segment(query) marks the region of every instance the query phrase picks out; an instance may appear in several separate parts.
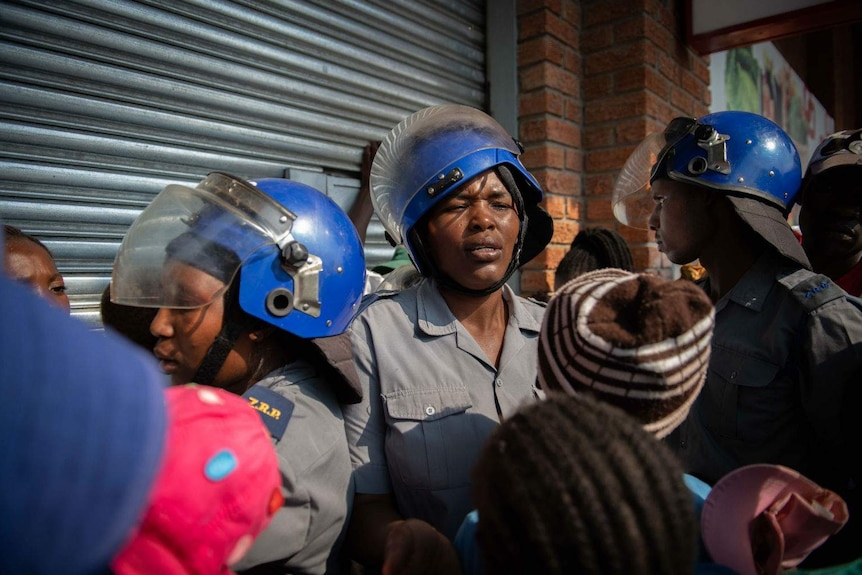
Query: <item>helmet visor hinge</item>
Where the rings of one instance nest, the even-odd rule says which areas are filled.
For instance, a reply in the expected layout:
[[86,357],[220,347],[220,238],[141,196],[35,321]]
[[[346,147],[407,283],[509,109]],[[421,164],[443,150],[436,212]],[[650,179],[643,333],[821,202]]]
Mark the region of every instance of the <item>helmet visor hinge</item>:
[[[323,263],[320,257],[309,253],[306,246],[289,235],[282,242],[280,252],[282,269],[292,277],[294,284],[294,290],[292,294],[292,306],[285,313],[295,309],[312,317],[319,317],[321,312],[321,303],[319,299],[320,285],[320,276],[323,270]],[[270,307],[270,299],[268,295],[267,307],[270,312],[277,315]]]
[[726,143],[731,137],[721,134],[710,126],[699,126],[694,133],[699,147],[707,151],[707,169],[726,175],[731,172],[731,166],[727,158],[727,147]]

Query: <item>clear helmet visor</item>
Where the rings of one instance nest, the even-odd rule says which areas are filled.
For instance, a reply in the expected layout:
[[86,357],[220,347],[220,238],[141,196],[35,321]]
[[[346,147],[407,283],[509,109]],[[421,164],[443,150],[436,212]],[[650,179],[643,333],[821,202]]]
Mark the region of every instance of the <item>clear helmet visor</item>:
[[296,216],[261,191],[241,180],[222,173],[212,173],[194,188],[181,185],[168,185],[137,218],[125,236],[115,261],[111,283],[111,298],[114,303],[133,306],[190,309],[205,306],[223,294],[244,262],[253,254],[266,246],[281,245],[289,235]]
[[628,226],[641,229],[648,229],[648,221],[652,213],[654,205],[651,195],[651,178],[654,168],[658,163],[659,158],[667,143],[663,133],[656,133],[649,136],[634,150],[625,163],[615,182],[612,194],[612,205],[615,218],[621,223]]
[[651,183],[663,162],[674,147],[685,137],[695,132],[699,125],[694,118],[680,117],[671,121],[663,132],[651,134],[634,150],[625,163],[615,182],[612,194],[612,206],[615,217],[621,224],[640,229],[648,229],[648,222],[654,207],[651,192]]

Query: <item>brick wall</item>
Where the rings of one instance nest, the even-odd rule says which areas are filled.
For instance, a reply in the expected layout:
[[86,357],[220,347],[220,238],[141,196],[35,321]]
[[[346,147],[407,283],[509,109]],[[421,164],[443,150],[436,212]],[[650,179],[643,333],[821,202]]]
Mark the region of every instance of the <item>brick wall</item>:
[[602,226],[616,229],[628,240],[637,270],[655,270],[669,276],[670,264],[655,248],[651,233],[618,225],[611,210],[610,197],[614,178],[633,149],[649,133],[662,129],[669,120],[678,115],[699,116],[707,113],[709,98],[709,62],[684,46],[682,2],[670,0],[518,0],[519,35],[520,137],[525,146],[524,162],[546,191],[545,207],[557,221],[553,241],[541,255],[522,269],[521,288],[524,295],[551,290],[554,270],[581,226]]

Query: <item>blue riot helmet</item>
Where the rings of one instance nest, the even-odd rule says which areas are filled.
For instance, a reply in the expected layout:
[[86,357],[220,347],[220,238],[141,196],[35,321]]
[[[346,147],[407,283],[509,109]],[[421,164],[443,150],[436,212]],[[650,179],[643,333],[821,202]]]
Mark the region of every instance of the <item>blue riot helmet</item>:
[[613,212],[620,223],[646,230],[653,206],[650,187],[655,180],[663,178],[684,182],[721,193],[729,199],[738,215],[759,235],[786,257],[809,268],[808,260],[786,219],[801,184],[801,167],[797,149],[787,134],[775,123],[760,115],[739,111],[723,111],[699,118],[677,118],[671,121],[662,133],[651,135],[632,153],[616,180],[612,196]]
[[283,206],[288,206],[296,217],[291,230],[291,239],[281,247],[277,259],[260,253],[243,264],[240,288],[240,304],[246,312],[298,336],[306,338],[326,337],[342,333],[347,329],[355,314],[364,289],[366,271],[363,246],[355,227],[345,212],[330,198],[309,186],[285,179],[267,178],[250,182]]
[[[114,263],[110,296],[114,303],[142,307],[192,309],[206,306],[221,296],[226,301],[224,326],[195,377],[197,383],[211,383],[244,326],[235,322],[229,308],[236,301],[249,318],[256,318],[303,339],[325,337],[344,333],[355,313],[364,287],[365,264],[361,242],[349,218],[332,200],[309,186],[284,179],[265,179],[253,183],[215,171],[196,186],[168,185],[145,209],[127,232]],[[178,263],[201,270],[220,281],[223,288],[202,293],[186,289]]]
[[[505,278],[482,293],[497,290],[518,267],[540,253],[549,242],[553,233],[553,219],[538,205],[544,194],[534,177],[524,168],[519,159],[522,150],[517,142],[492,118],[478,109],[460,105],[440,105],[423,109],[402,120],[383,140],[374,158],[370,176],[372,204],[391,241],[404,246],[420,274],[445,280],[423,249],[418,225],[435,204],[480,174],[495,169],[503,182],[512,194],[521,220],[521,229],[517,246]],[[474,291],[457,285],[452,286],[465,291]]]
[[187,263],[218,279],[228,287],[240,270],[239,301],[244,312],[302,338],[326,337],[346,331],[363,291],[365,269],[363,251],[357,232],[347,216],[331,199],[307,185],[283,179],[262,179],[256,182],[247,182],[226,174],[214,172],[193,188],[180,185],[168,185],[139,216],[125,236],[115,263],[111,289],[113,303],[145,307],[191,308],[205,306],[223,293],[193,294],[172,283],[176,279],[164,273],[166,262],[177,260]]

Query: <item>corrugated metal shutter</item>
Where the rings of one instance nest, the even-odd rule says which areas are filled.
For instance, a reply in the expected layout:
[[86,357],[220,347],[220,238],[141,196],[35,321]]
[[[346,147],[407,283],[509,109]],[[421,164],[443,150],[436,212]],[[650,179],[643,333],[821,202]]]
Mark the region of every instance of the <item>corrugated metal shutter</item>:
[[[98,323],[98,297],[108,280],[114,256],[127,227],[158,191],[169,182],[195,183],[210,170],[227,171],[243,177],[270,177],[317,172],[325,175],[326,188],[345,206],[355,197],[362,151],[368,141],[381,139],[398,120],[424,106],[447,101],[485,107],[484,0],[431,0],[201,1],[50,0],[0,3],[0,218],[38,236],[51,248],[69,285],[74,313],[93,323]],[[369,228],[368,261],[386,259],[392,251],[382,240],[382,227],[375,220]]]

